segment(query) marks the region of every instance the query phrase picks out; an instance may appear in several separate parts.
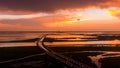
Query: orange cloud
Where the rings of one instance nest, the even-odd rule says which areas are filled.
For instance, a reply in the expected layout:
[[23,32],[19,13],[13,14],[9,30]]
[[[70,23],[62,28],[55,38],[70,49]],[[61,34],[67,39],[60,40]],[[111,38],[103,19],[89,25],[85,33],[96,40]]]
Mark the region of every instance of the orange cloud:
[[18,25],[17,23],[14,27],[12,24],[2,23],[0,21],[0,31],[4,31],[5,30],[6,31],[11,30],[15,29],[13,30],[18,30],[20,27],[19,23]]
[[50,16],[40,17],[42,18],[37,18],[33,21],[35,22],[39,22],[41,25],[49,28],[50,27],[64,27],[70,25],[72,25],[79,22],[90,20],[91,19],[84,16],[82,16],[82,15],[78,13],[76,14],[71,14],[73,13],[69,14],[70,13],[66,14],[55,14]]
[[114,17],[119,18],[120,18],[120,8],[114,8],[106,11],[108,12],[107,13]]

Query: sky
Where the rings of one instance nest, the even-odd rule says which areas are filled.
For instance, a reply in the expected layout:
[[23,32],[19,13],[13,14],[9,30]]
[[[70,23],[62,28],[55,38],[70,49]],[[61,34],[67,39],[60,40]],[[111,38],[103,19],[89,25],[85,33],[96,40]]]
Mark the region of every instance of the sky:
[[0,0],[0,31],[120,31],[120,0]]

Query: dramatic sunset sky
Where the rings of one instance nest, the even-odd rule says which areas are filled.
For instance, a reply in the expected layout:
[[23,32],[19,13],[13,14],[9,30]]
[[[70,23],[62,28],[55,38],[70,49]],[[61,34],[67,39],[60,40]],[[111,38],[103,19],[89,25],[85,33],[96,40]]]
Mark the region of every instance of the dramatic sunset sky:
[[120,0],[0,0],[0,31],[38,31],[50,30],[53,31],[53,30],[58,31],[58,30],[60,31],[64,30],[65,31],[69,30],[74,31],[74,30],[77,31],[119,31],[120,29]]

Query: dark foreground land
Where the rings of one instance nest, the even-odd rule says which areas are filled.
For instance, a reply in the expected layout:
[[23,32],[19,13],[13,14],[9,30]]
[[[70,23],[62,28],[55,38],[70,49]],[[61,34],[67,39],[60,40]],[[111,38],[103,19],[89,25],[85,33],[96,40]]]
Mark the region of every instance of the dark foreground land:
[[[30,46],[26,47],[8,47],[0,48],[0,68],[64,68],[65,66],[65,65],[59,62],[53,58],[52,58],[44,53],[44,52],[37,47],[33,46]],[[82,51],[92,51],[90,50],[95,51],[120,51],[120,48],[118,47],[50,47],[50,48],[59,53],[72,58],[78,61],[78,60],[92,67],[92,68],[96,68],[96,65],[92,63],[90,59],[88,58],[89,54],[90,56],[94,56],[103,53],[101,52],[79,52]],[[99,61],[103,63],[102,65],[103,67],[101,68],[120,68],[120,57],[115,57],[117,58],[110,58],[102,59]],[[18,59],[18,58],[22,58],[23,59],[18,60],[10,62],[10,61],[7,60],[11,60]],[[2,63],[3,61],[7,61],[9,62],[6,62]],[[27,58],[24,58],[22,57],[26,57],[27,55]],[[116,65],[117,63],[117,67]]]

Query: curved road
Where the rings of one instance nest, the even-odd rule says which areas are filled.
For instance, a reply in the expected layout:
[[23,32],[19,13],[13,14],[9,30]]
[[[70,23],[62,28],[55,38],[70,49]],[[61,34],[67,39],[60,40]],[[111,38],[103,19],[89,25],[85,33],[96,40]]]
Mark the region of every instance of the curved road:
[[71,68],[91,68],[91,67],[83,63],[77,61],[73,59],[60,54],[56,52],[55,52],[46,46],[45,46],[43,42],[44,38],[48,35],[46,34],[42,36],[41,35],[41,39],[40,37],[37,42],[37,46],[43,50],[43,52],[44,50],[46,54],[61,62],[66,65],[70,67]]

